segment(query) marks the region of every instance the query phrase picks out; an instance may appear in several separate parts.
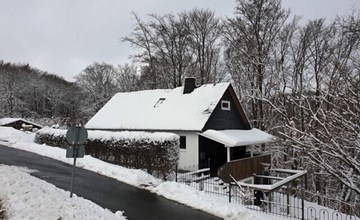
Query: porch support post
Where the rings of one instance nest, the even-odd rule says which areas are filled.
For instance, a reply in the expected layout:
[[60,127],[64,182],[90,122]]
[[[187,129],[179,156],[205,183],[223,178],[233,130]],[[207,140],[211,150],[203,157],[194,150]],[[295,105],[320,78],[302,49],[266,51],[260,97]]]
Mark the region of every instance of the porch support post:
[[230,162],[230,147],[229,146],[225,146],[227,149],[227,162]]

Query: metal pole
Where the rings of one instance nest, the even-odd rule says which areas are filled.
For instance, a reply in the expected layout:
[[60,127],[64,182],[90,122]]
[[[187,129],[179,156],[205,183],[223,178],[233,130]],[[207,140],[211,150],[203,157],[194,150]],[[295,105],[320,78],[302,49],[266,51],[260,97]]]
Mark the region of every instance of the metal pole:
[[175,182],[179,182],[177,181],[178,169],[178,165],[176,162],[175,169]]
[[229,146],[225,146],[227,150],[227,162],[230,162],[230,158],[231,160],[230,156],[231,152],[230,154],[230,147]]
[[[76,164],[76,156],[75,154],[74,160],[72,173],[71,184],[70,194],[70,198],[72,198],[73,191],[74,179]],[[74,149],[75,151],[75,146]]]
[[75,172],[76,166],[76,159],[78,156],[79,143],[78,145],[79,139],[80,127],[76,126],[76,130],[74,143],[73,148],[74,153],[73,156],[74,154],[74,159],[72,175],[71,184],[70,194],[70,198],[72,198],[73,191],[74,179]]

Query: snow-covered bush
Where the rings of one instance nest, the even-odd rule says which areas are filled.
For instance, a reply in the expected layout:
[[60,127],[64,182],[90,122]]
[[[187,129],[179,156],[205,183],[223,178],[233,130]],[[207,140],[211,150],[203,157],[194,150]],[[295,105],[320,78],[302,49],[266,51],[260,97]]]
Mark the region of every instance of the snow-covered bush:
[[[157,173],[161,173],[165,177],[175,169],[175,166],[179,159],[179,136],[175,134],[158,132],[153,133],[147,132],[138,132],[123,131],[119,132],[101,131],[88,131],[88,140],[84,143],[86,154],[112,163],[117,164],[131,168],[144,169],[150,174]],[[65,148],[69,145],[66,140],[66,130],[54,129],[46,127],[37,132],[35,136],[35,143],[44,144]]]
[[54,129],[48,127],[44,127],[36,132],[35,137],[35,142],[41,144],[46,144],[50,146],[54,146],[66,149],[69,145],[66,139],[66,130]]

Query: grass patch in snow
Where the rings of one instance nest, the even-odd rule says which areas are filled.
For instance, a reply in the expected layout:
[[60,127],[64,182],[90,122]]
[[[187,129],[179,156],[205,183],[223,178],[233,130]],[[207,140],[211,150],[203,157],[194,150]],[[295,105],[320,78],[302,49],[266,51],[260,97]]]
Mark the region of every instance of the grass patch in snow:
[[6,211],[3,206],[3,202],[0,198],[0,220],[4,220],[7,219],[7,215]]

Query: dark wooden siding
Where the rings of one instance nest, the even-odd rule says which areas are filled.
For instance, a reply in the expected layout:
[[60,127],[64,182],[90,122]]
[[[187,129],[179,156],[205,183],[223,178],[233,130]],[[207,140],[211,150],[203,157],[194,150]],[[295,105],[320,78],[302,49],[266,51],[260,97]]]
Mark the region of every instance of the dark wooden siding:
[[[248,126],[246,126],[239,112],[235,103],[230,94],[229,90],[227,90],[215,108],[212,114],[205,125],[203,129],[204,131],[210,129],[218,130],[231,129],[248,129]],[[221,109],[221,100],[230,101],[230,111]]]
[[253,157],[247,158],[231,161],[225,164],[218,169],[218,175],[224,182],[228,183],[232,181],[232,180],[229,176],[230,173],[236,180],[240,180],[245,178],[250,177],[254,174],[259,174],[264,171],[264,166],[260,164],[262,163],[266,163],[270,164],[271,162],[271,155],[267,154],[269,155],[261,155]]

